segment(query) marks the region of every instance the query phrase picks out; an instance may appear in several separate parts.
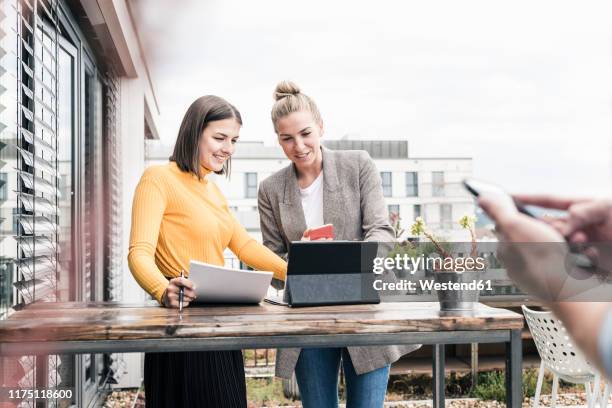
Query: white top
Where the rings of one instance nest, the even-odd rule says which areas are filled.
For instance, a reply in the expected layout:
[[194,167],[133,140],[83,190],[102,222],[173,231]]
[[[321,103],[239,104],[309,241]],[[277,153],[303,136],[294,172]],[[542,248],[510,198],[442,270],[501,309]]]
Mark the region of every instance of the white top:
[[313,181],[311,185],[303,189],[299,188],[300,192],[301,201],[306,222],[307,228],[312,228],[324,225],[323,210],[323,172],[322,170],[318,177]]

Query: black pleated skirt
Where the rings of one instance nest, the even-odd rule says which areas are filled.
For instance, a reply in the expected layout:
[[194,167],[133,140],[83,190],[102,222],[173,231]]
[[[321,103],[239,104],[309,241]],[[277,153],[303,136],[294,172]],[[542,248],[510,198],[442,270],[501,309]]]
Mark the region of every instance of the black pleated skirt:
[[157,353],[145,353],[144,379],[146,408],[182,407],[187,408],[195,407],[202,408],[210,407],[245,408],[247,404],[246,397],[246,387],[243,360],[241,351],[205,351],[201,352]]

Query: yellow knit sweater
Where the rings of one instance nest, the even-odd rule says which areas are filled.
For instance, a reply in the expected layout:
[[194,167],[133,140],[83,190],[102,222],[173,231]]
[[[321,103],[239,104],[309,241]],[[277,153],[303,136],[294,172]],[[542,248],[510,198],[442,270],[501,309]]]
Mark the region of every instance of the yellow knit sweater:
[[[129,268],[140,286],[161,303],[162,296],[169,283],[167,278],[178,277],[182,268],[188,277],[190,259],[217,265],[224,265],[224,250],[227,246],[244,262],[255,269],[273,271],[275,278],[284,280],[286,275],[286,262],[249,236],[230,211],[226,200],[217,186],[206,178],[199,180],[194,174],[181,171],[174,161],[164,165],[150,167],[144,173],[137,187],[133,202],[131,232],[128,258]],[[203,169],[207,174],[211,171]]]

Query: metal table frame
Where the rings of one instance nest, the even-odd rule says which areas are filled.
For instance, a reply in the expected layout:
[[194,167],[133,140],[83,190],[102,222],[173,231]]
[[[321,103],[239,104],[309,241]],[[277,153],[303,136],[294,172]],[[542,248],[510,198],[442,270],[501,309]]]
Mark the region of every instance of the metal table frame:
[[435,345],[432,366],[432,374],[433,408],[445,407],[445,344],[493,343],[505,343],[506,351],[506,397],[507,407],[520,408],[522,403],[522,342],[520,329],[505,329],[503,330],[414,332],[394,333],[292,335],[198,338],[145,339],[131,340],[106,340],[0,343],[0,356],[99,353],[144,352],[164,352],[249,349],[296,347],[336,347],[415,344],[430,344]]

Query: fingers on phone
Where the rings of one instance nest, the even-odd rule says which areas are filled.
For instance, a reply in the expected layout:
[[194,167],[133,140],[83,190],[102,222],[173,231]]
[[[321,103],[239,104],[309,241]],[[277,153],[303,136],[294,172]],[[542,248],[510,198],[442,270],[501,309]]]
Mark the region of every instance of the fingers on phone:
[[557,218],[555,219],[544,219],[545,223],[546,222],[554,228],[560,233],[562,234],[566,231],[567,221],[564,219]]
[[553,196],[547,195],[531,195],[513,194],[513,198],[520,200],[522,204],[541,206],[541,207],[559,209],[564,210],[568,209],[572,205],[581,201],[581,199],[562,197]]
[[578,231],[573,233],[568,237],[570,242],[577,243],[585,243],[589,240],[588,239],[587,235],[582,231]]

